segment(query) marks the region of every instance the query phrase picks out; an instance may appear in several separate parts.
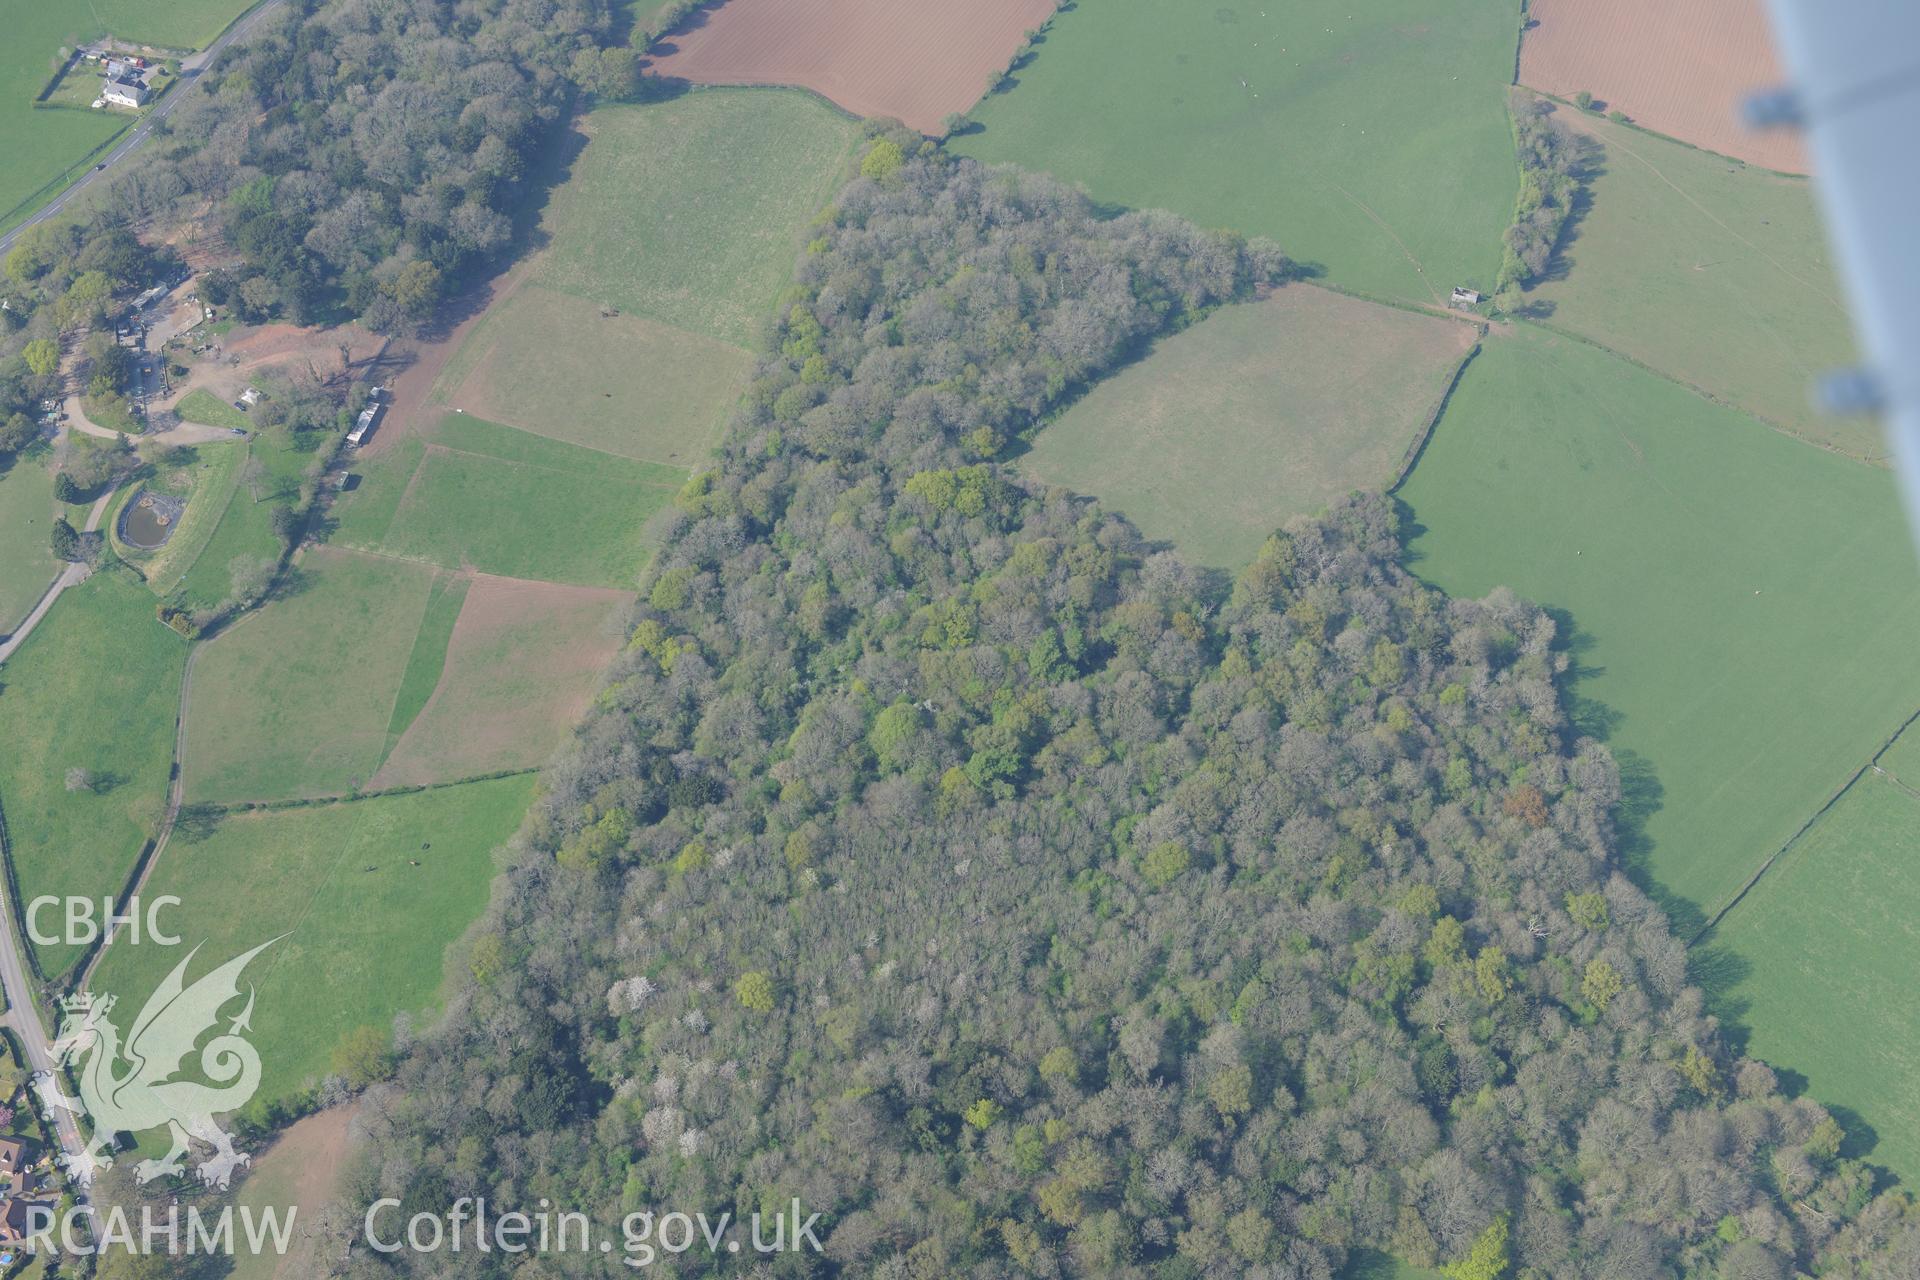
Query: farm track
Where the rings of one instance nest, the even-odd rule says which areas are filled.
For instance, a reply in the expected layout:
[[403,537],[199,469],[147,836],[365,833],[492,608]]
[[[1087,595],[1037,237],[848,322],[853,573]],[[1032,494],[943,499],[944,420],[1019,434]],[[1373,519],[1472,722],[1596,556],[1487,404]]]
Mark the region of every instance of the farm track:
[[[47,1032],[39,1014],[36,990],[25,964],[26,940],[14,935],[14,921],[23,918],[15,902],[0,910],[0,989],[4,989],[7,1007],[0,1023],[10,1027],[20,1042],[24,1066],[30,1074],[54,1073],[56,1066]],[[74,564],[63,570],[21,627],[0,646],[0,662],[4,662],[32,632],[67,588],[85,580],[89,573],[84,565]],[[56,1134],[65,1156],[72,1159],[85,1155],[85,1147],[72,1113],[57,1107],[49,1107]],[[112,490],[96,499],[84,528],[89,532],[96,530],[117,490]],[[85,1194],[77,1191],[77,1198],[84,1203]]]
[[1676,193],[1710,222],[1803,289],[1843,310],[1844,305],[1836,294],[1829,291],[1832,281],[1827,281],[1826,286],[1798,275],[1751,240],[1716,215],[1685,189],[1671,180],[1659,167],[1617,137],[1610,144],[1640,163],[1662,183]]
[[[170,783],[161,823],[154,836],[151,849],[139,865],[121,897],[123,903],[139,897],[165,850],[183,805],[185,772],[185,735],[193,671],[206,642],[196,641],[190,650],[183,668],[177,709],[174,742],[170,767]],[[94,973],[116,935],[111,919],[99,943],[92,951],[73,985],[76,990],[88,990]],[[231,624],[237,627],[254,615],[250,613]]]
[[1659,368],[1588,335],[1576,332],[1550,320],[1529,318],[1523,321],[1562,338],[1586,345],[1689,392],[1713,404],[1740,413],[1772,431],[1795,441],[1876,469],[1885,470],[1891,465],[1886,455],[1863,457],[1831,442],[1812,438],[1799,432],[1754,408],[1734,403],[1692,382]]
[[1398,247],[1420,279],[1422,284],[1428,291],[1436,307],[1443,306],[1440,296],[1428,276],[1425,267],[1391,226],[1377,212],[1347,189],[1337,184],[1332,184],[1337,191],[1356,206]]
[[[45,592],[17,629],[0,642],[0,665],[8,660],[44,618],[63,591],[85,580],[90,571],[83,565],[76,563],[66,566],[53,580]],[[90,510],[83,532],[96,531],[111,500],[120,492],[116,488],[98,498]]]

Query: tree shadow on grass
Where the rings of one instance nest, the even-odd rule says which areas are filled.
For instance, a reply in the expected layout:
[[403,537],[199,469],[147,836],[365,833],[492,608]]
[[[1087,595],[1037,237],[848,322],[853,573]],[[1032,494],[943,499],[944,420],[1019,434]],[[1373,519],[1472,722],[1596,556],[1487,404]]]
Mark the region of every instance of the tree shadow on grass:
[[1708,921],[1700,906],[1663,885],[1653,873],[1654,842],[1648,831],[1652,818],[1664,807],[1666,792],[1653,760],[1617,742],[1625,717],[1617,708],[1585,692],[1584,686],[1607,671],[1590,660],[1598,645],[1597,638],[1580,626],[1571,612],[1560,606],[1541,606],[1556,625],[1555,651],[1566,657],[1568,666],[1559,684],[1572,732],[1606,745],[1616,764],[1621,797],[1613,812],[1615,854],[1626,876],[1665,912],[1675,935],[1683,939],[1695,937]]
[[1572,252],[1582,234],[1583,224],[1594,207],[1593,182],[1608,173],[1605,148],[1599,140],[1576,134],[1583,140],[1583,155],[1577,170],[1577,180],[1569,206],[1569,212],[1552,249],[1545,267],[1528,286],[1533,288],[1542,283],[1564,281],[1572,272],[1578,263]]
[[[414,328],[412,337],[429,345],[447,340],[460,325],[484,312],[495,300],[504,277],[521,261],[548,245],[550,238],[541,223],[554,191],[571,178],[574,165],[590,140],[579,125],[578,116],[569,119],[554,145],[539,148],[523,196],[506,211],[512,228],[506,245],[485,266],[473,272],[466,286],[437,305],[433,314]],[[411,365],[411,357],[393,357],[392,372],[396,375]],[[381,373],[389,372],[383,355]]]
[[296,564],[289,562],[282,568],[273,585],[255,608],[260,608],[272,603],[280,603],[299,597],[314,589],[320,576]]
[[174,838],[191,843],[203,842],[214,834],[228,817],[227,811],[217,806],[205,805],[183,805],[177,814],[172,834]]

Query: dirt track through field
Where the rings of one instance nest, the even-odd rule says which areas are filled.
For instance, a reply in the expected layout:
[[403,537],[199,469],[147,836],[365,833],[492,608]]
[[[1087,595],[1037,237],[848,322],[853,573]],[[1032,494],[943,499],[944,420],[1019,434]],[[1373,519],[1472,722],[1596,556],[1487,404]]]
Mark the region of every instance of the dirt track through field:
[[1520,84],[1570,99],[1583,90],[1645,127],[1722,154],[1790,173],[1808,173],[1808,162],[1798,136],[1789,131],[1756,132],[1743,126],[1738,115],[1748,93],[1782,83],[1763,0],[1535,0],[1521,46]]
[[1055,12],[1052,0],[970,0],[966,3],[912,3],[901,0],[729,0],[717,8],[701,10],[663,43],[651,69],[660,74],[708,84],[790,85],[811,89],[858,116],[897,118],[926,134],[940,135],[947,114],[967,112],[985,91],[988,73],[1005,68],[1027,31],[1037,28]]

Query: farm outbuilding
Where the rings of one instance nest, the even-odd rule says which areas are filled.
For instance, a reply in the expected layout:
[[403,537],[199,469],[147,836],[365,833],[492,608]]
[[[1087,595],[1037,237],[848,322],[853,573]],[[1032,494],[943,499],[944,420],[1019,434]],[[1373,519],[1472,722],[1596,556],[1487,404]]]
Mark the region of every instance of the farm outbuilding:
[[347,444],[354,446],[359,446],[377,423],[383,406],[378,402],[370,402],[362,410],[356,420],[354,428],[347,435]]

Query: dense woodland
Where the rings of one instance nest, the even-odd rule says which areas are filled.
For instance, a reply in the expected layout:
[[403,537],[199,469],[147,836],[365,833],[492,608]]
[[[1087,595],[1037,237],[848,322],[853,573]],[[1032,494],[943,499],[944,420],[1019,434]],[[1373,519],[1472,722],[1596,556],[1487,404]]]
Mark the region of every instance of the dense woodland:
[[[1661,912],[1621,873],[1611,848],[1620,777],[1605,749],[1568,726],[1552,620],[1519,598],[1453,601],[1404,573],[1394,505],[1363,495],[1276,535],[1235,583],[1208,578],[1083,497],[1029,486],[999,460],[1010,441],[1153,336],[1287,277],[1279,253],[1155,213],[1101,220],[1067,187],[882,138],[816,228],[716,466],[685,489],[611,683],[547,788],[490,912],[461,956],[464,979],[445,1027],[405,1044],[396,1078],[368,1098],[374,1142],[344,1201],[441,1213],[460,1196],[589,1210],[613,1232],[626,1211],[821,1211],[825,1255],[662,1257],[668,1269],[845,1276],[1333,1277],[1361,1246],[1448,1268],[1455,1280],[1920,1275],[1920,1217],[1844,1152],[1835,1120],[1726,1047]],[[347,1273],[449,1276],[605,1274],[600,1257],[372,1254],[360,1248]]]
[[[375,1141],[344,1200],[443,1213],[458,1197],[586,1209],[611,1228],[630,1210],[771,1212],[794,1197],[823,1214],[824,1257],[689,1254],[663,1266],[851,1276],[1334,1276],[1362,1246],[1449,1268],[1455,1280],[1920,1275],[1920,1221],[1904,1192],[1879,1190],[1829,1115],[1729,1049],[1687,979],[1687,952],[1612,856],[1618,771],[1563,715],[1552,621],[1514,597],[1453,602],[1403,572],[1394,506],[1363,496],[1276,536],[1236,583],[1201,573],[1080,496],[1032,488],[1004,463],[1010,448],[1093,378],[1209,308],[1286,281],[1279,252],[1152,213],[1103,219],[1057,182],[947,159],[900,134],[879,139],[806,248],[717,466],[682,493],[623,659],[547,790],[480,929],[445,1027],[402,1044],[397,1076],[368,1099]],[[88,220],[38,228],[7,258],[0,325],[0,457],[34,446],[37,403],[58,385],[59,338],[104,325],[110,302],[166,266],[133,236],[139,218],[206,212],[236,251],[205,287],[247,318],[342,319],[404,331],[510,242],[536,157],[577,97],[638,93],[633,49],[602,0],[296,0],[296,11],[220,61]],[[1523,190],[1502,282],[1510,289],[1544,267],[1572,206],[1582,157],[1564,131],[1522,112]],[[604,1259],[359,1251],[352,1275],[604,1275]],[[324,430],[338,408],[315,399],[288,430]],[[113,380],[104,345],[83,374]]]

